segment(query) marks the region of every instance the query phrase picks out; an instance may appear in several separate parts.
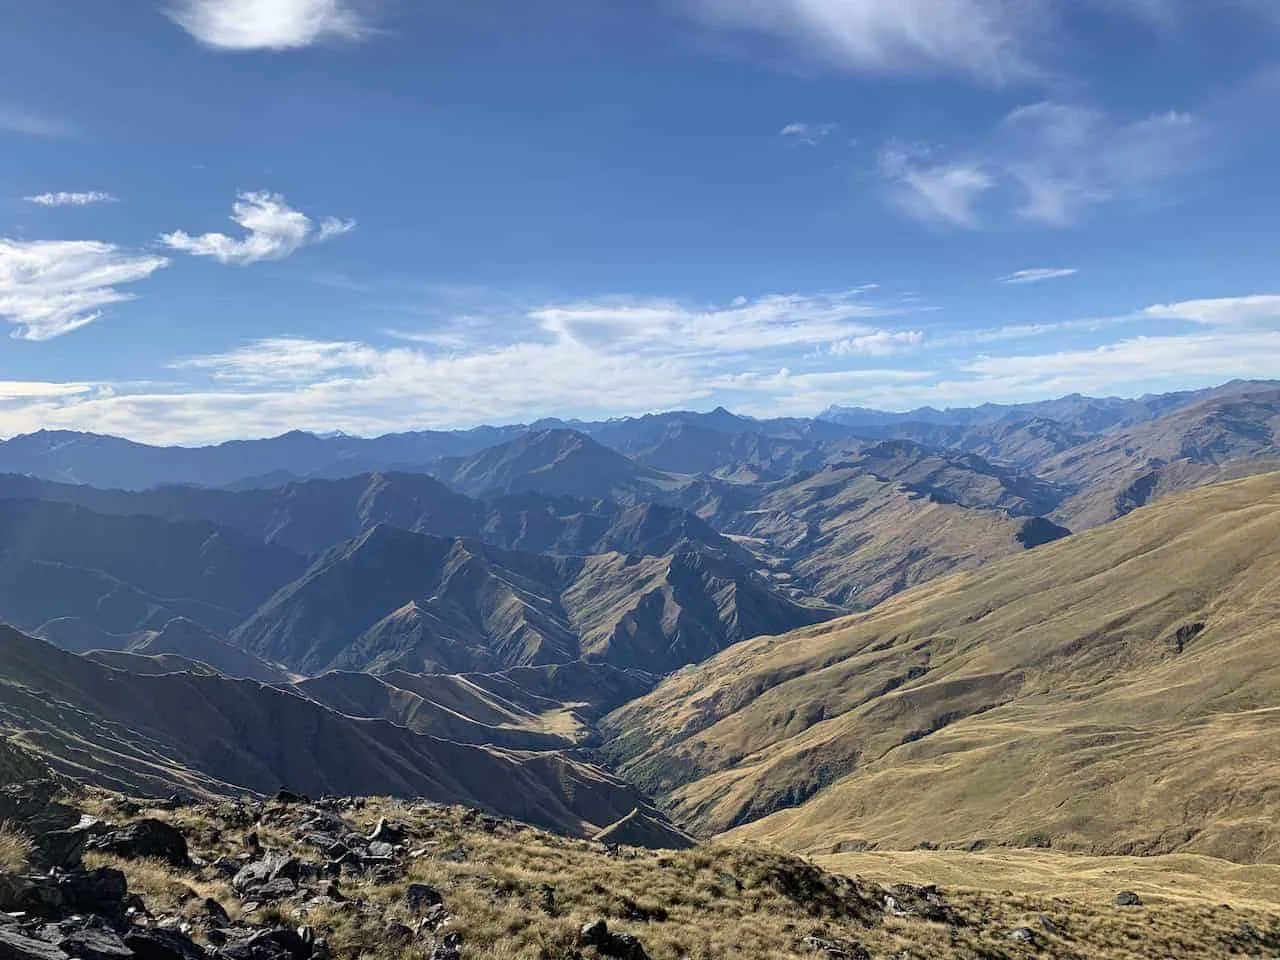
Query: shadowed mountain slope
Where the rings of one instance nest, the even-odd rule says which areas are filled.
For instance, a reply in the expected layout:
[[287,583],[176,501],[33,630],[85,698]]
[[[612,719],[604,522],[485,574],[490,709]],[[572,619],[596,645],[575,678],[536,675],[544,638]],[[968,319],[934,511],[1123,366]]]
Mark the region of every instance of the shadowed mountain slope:
[[1198,403],[1149,423],[1107,435],[1045,461],[1040,468],[1044,476],[1080,491],[1060,506],[1054,516],[1071,527],[1083,529],[1102,524],[1171,493],[1227,479],[1280,469],[1280,389],[1268,388]]
[[634,790],[602,771],[554,752],[532,753],[459,743],[419,734],[387,721],[347,717],[294,692],[252,682],[186,672],[143,676],[77,656],[7,628],[0,628],[0,730],[35,750],[59,772],[87,782],[154,796],[180,792],[222,796],[274,792],[282,785],[307,794],[365,795],[377,793],[467,804],[574,834],[592,834],[646,803]]
[[1280,707],[1280,599],[1280,473],[1179,494],[1098,530],[904,593],[870,612],[785,636],[751,641],[670,677],[654,692],[607,717],[608,754],[633,781],[665,798],[680,820],[705,834],[740,826],[739,834],[814,853],[878,845],[902,850],[920,845],[1042,845],[1101,853],[1195,851],[1241,860],[1280,861]]
[[86,635],[100,630],[114,635],[159,628],[176,616],[185,616],[213,629],[226,629],[250,613],[267,595],[302,571],[303,559],[290,551],[261,544],[227,528],[204,522],[171,522],[152,517],[109,516],[67,504],[36,501],[0,500],[0,619],[34,630],[49,620],[72,617],[87,621]]
[[589,499],[604,498],[626,503],[645,498],[678,482],[675,478],[645,467],[576,431],[559,429],[532,432],[464,459],[440,461],[436,474],[456,489],[471,496],[489,498],[529,492]]
[[614,553],[584,557],[553,557],[506,550],[465,540],[447,540],[381,526],[323,555],[300,579],[284,587],[231,635],[233,642],[261,658],[310,675],[329,669],[421,672],[490,672],[508,667],[572,662],[582,657],[654,672],[673,668],[751,636],[779,632],[829,615],[791,602],[733,558],[706,551],[681,552],[665,557],[640,557]]

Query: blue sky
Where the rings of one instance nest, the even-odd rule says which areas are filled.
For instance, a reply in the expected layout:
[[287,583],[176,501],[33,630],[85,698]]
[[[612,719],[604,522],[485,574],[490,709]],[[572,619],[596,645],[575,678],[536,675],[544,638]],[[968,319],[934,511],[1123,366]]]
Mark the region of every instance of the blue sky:
[[1075,391],[1126,395],[1280,374],[1280,302],[1275,224],[1280,220],[1280,11],[1271,0],[547,0],[69,0],[0,6],[0,319],[12,336],[0,341],[0,435],[72,427],[162,442],[197,443],[301,428],[359,433],[724,405],[754,415],[815,413],[835,402],[901,408],[1034,399]]

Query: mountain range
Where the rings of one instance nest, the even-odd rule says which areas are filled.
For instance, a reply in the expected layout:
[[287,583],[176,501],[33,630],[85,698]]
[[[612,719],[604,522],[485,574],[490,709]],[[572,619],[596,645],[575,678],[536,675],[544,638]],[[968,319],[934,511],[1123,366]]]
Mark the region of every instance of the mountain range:
[[1196,852],[1239,861],[1280,861],[1279,796],[1273,777],[1280,764],[1280,649],[1276,631],[1280,574],[1280,474],[1273,473],[1178,495],[1102,528],[911,590],[865,613],[780,637],[753,640],[670,677],[652,693],[617,710],[603,722],[609,760],[627,778],[663,800],[670,813],[699,832],[760,839],[807,854],[881,848],[1018,846],[1113,854]]
[[1067,398],[1049,403],[900,414],[834,408],[818,418],[748,419],[723,410],[359,438],[302,434],[202,448],[166,448],[83,434],[42,432],[0,443],[0,570],[0,712],[0,733],[46,756],[60,773],[123,791],[212,797],[290,789],[312,794],[385,793],[469,804],[566,832],[658,838],[719,835],[762,840],[806,854],[921,847],[1041,846],[1102,854],[1190,851],[1241,860],[1277,861],[1271,710],[1272,544],[1280,530],[1280,384],[1257,382],[1135,400]]

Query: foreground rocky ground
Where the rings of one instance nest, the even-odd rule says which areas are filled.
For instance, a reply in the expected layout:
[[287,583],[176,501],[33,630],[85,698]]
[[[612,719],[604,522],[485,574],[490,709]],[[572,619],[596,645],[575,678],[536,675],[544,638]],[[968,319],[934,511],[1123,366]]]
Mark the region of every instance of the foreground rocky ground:
[[202,960],[327,960],[331,958],[527,958],[541,960],[677,958],[927,958],[1270,957],[1280,954],[1280,917],[1227,905],[1147,902],[1123,890],[1105,910],[1064,899],[982,894],[906,884],[878,884],[826,872],[802,860],[747,847],[708,847],[673,853],[568,839],[462,808],[374,799],[306,799],[283,794],[271,801],[229,801],[216,804],[150,803],[63,787],[51,781],[31,781],[0,789],[0,960]]

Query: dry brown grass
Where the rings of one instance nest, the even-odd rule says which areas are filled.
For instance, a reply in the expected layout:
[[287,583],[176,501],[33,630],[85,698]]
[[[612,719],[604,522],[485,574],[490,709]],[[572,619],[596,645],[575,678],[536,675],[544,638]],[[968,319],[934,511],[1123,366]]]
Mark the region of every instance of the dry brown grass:
[[678,820],[709,836],[737,827],[734,835],[817,856],[855,847],[907,850],[926,844],[956,848],[1045,845],[1064,851],[1114,854],[1192,852],[1241,861],[1280,862],[1280,644],[1276,643],[1280,570],[1280,474],[1271,474],[1175,496],[1100,529],[901,594],[871,612],[784,636],[749,641],[667,679],[655,692],[620,709],[605,722],[624,776],[670,804]]
[[22,873],[27,867],[34,848],[31,839],[23,833],[14,829],[8,824],[0,824],[0,872],[11,873]]
[[[461,808],[428,808],[376,800],[343,815],[353,827],[366,832],[384,815],[410,826],[412,846],[426,853],[406,861],[403,874],[389,884],[345,875],[339,882],[348,904],[283,903],[244,919],[254,923],[308,924],[329,941],[337,958],[427,960],[433,945],[429,932],[407,947],[387,944],[384,928],[389,919],[413,924],[403,893],[410,882],[429,883],[442,892],[451,918],[442,932],[460,932],[467,956],[516,960],[562,960],[573,955],[581,925],[602,916],[615,931],[635,933],[654,960],[778,960],[812,954],[801,942],[808,935],[861,942],[876,958],[951,960],[1022,958],[1034,953],[1008,937],[1020,925],[1036,930],[1041,956],[1125,960],[1152,957],[1226,957],[1259,945],[1241,938],[1242,920],[1265,936],[1280,935],[1278,911],[1241,899],[1230,908],[1193,896],[1178,901],[1158,897],[1139,910],[1122,910],[1096,897],[1054,896],[1046,883],[1016,894],[999,892],[1002,879],[1016,889],[1018,874],[991,869],[991,882],[981,889],[943,889],[962,922],[956,926],[884,915],[882,890],[867,880],[848,879],[795,858],[744,845],[706,847],[680,853],[623,848],[612,854],[599,844],[557,836],[512,823],[486,824]],[[242,832],[253,828],[268,848],[289,849],[312,860],[316,854],[294,840],[291,817],[268,808],[262,822],[228,824],[213,806],[169,812],[147,811],[183,827],[194,854],[206,860],[240,852]],[[236,902],[226,881],[210,879],[208,870],[174,871],[165,865],[114,860],[156,913],[192,915],[204,896],[212,896],[235,913]],[[876,880],[917,879],[926,869],[904,863],[899,874],[886,864]],[[554,906],[547,910],[546,889],[552,889]]]

